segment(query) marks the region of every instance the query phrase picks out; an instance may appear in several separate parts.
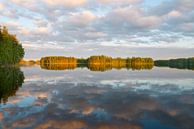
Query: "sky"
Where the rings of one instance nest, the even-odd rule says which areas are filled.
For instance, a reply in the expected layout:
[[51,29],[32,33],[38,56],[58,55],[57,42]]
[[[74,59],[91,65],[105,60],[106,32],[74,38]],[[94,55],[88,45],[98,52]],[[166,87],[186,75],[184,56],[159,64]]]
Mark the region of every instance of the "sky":
[[44,56],[58,56],[64,56],[88,57],[92,55],[104,55],[116,57],[120,56],[125,57],[139,56],[144,57],[151,57],[155,59],[165,59],[181,57],[190,57],[194,56],[194,0],[0,0],[0,25],[7,26],[10,32],[17,35],[18,39],[25,49],[25,59],[38,59]]

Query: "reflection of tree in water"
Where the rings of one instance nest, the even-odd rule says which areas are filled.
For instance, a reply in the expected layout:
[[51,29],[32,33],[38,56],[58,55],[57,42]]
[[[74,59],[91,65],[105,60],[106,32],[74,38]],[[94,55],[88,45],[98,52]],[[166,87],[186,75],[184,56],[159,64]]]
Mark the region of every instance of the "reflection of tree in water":
[[21,87],[23,82],[24,82],[24,75],[22,71],[19,70],[21,69],[14,67],[0,67],[0,104],[1,102],[6,103],[8,99],[10,96],[14,96],[19,87]]
[[119,69],[117,70],[124,69],[141,70],[147,69],[148,70],[153,68],[153,64],[112,64],[105,63],[101,64],[80,64],[82,65],[76,64],[41,64],[41,68],[43,69],[52,70],[64,70],[68,69],[69,70],[81,67],[82,68],[87,67],[89,70],[94,71],[100,71],[102,72],[114,69]]
[[88,69],[90,69],[92,71],[99,71],[103,72],[104,71],[112,70],[112,66],[109,64],[89,64]]
[[70,69],[74,69],[78,66],[77,65],[76,63],[70,63],[72,64],[68,63],[64,64],[60,64],[54,63],[56,64],[49,63],[51,64],[42,64],[40,65],[42,69],[53,70],[61,70]]
[[128,69],[137,70],[145,70],[143,69],[151,70],[152,69],[154,65],[152,64],[132,64],[131,66],[127,66]]
[[101,71],[101,72],[114,69],[124,69],[122,68],[136,70],[148,69],[152,69],[154,65],[154,63],[153,59],[149,58],[141,58],[139,57],[135,58],[136,57],[130,58],[114,58],[105,56],[101,55],[103,56],[92,56],[86,59],[77,59],[73,57],[60,57],[56,56],[48,57],[41,58],[40,64],[41,66],[41,68],[51,70],[57,70],[74,69],[78,67],[82,68],[86,67],[92,71]]
[[94,64],[90,64],[88,68],[92,71],[103,71],[101,72],[110,70],[115,69],[119,69],[117,70],[124,69],[128,69],[137,70],[141,70],[148,69],[148,70],[153,68],[153,65],[149,64],[139,64],[133,65],[129,64],[121,65],[117,64],[119,65],[102,64],[99,65],[98,63],[98,65]]

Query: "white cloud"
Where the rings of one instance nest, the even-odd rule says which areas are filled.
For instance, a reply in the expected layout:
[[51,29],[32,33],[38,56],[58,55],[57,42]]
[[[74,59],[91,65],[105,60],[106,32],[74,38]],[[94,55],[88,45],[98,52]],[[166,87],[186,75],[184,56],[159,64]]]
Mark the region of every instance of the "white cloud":
[[[177,0],[177,8],[182,11],[189,11],[193,10],[194,6],[194,1],[192,0]],[[176,0],[174,0],[174,1],[175,1]]]
[[[172,0],[168,2],[163,2],[155,7],[151,6],[144,6],[144,0],[33,0],[29,1],[25,0],[1,0],[0,7],[0,21],[2,25],[6,25],[11,32],[12,33],[16,34],[21,42],[28,41],[29,46],[35,44],[35,45],[40,44],[39,48],[47,46],[56,49],[59,45],[60,50],[67,49],[66,45],[72,46],[77,43],[81,44],[82,50],[94,50],[95,48],[84,47],[85,43],[90,43],[92,47],[96,44],[106,43],[107,46],[112,47],[116,46],[121,50],[120,46],[125,46],[160,47],[164,46],[181,47],[185,46],[194,48],[194,6],[194,0]],[[96,46],[99,48],[103,46]],[[49,42],[55,43],[54,45]],[[101,51],[107,51],[107,49]]]
[[30,31],[27,29],[23,27],[22,29],[21,27],[19,33],[22,35],[26,35],[26,36],[30,35]]
[[71,13],[67,19],[68,22],[73,25],[78,26],[86,26],[87,25],[96,19],[96,17],[92,12],[88,11],[82,11],[84,12],[80,12],[76,13],[78,12],[74,13]]
[[168,13],[169,18],[170,17],[176,17],[174,18],[182,16],[182,13],[178,11],[174,10]]
[[50,31],[49,28],[45,27],[41,27],[37,28],[35,32],[38,34],[49,34]]
[[58,6],[73,7],[81,6],[85,4],[86,4],[87,1],[85,0],[42,0],[43,2],[49,5],[54,6]]
[[109,13],[107,19],[111,22],[118,24],[116,25],[121,25],[121,27],[125,27],[123,26],[122,25],[134,27],[146,28],[158,26],[159,25],[161,21],[160,17],[154,16],[146,16],[142,10],[137,8],[131,7],[126,7],[122,8],[118,8],[114,9],[110,14]]
[[4,8],[4,6],[1,2],[0,4],[0,10],[3,10]]
[[143,0],[97,0],[98,2],[106,4],[122,4],[120,3],[125,4],[132,4],[141,2]]
[[15,21],[7,21],[9,22],[4,22],[4,25],[10,27],[17,27],[21,25],[17,22]]
[[186,31],[190,32],[194,30],[194,23],[186,23],[182,24],[180,28],[184,31]]
[[44,20],[46,19],[39,19],[41,18],[37,19],[34,21],[34,24],[38,26],[39,27],[44,27],[48,25],[48,21]]
[[103,38],[101,37],[106,37],[108,35],[106,33],[100,32],[94,32],[90,31],[92,32],[87,32],[85,35],[89,38],[94,39]]
[[39,2],[40,4],[39,0],[11,0],[13,3],[27,8],[32,8],[30,9],[35,8],[36,8],[36,7],[38,4]]

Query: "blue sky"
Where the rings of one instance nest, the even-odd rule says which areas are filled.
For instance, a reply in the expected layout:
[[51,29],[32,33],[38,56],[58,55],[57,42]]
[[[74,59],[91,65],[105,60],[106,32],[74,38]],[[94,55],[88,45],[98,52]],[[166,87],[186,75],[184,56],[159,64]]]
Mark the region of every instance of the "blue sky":
[[27,0],[0,0],[0,24],[7,26],[11,33],[17,34],[18,37],[25,49],[26,52],[25,59],[37,59],[42,56],[55,55],[86,57],[98,54],[105,54],[111,56],[122,56],[126,57],[137,56],[150,56],[156,59],[163,58],[161,59],[181,57],[189,57],[194,56],[194,0],[70,0],[35,0],[31,1]]

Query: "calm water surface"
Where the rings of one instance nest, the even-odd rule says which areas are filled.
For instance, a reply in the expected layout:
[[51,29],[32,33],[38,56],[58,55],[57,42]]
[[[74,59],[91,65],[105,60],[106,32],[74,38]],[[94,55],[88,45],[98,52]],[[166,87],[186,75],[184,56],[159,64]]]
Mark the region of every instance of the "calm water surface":
[[123,69],[121,70],[114,70],[103,72],[93,72],[85,68],[72,70],[52,71],[40,69],[37,65],[33,67],[22,67],[16,70],[10,70],[11,72],[7,73],[8,70],[1,70],[0,95],[1,99],[0,110],[0,128],[7,129],[29,129],[33,128],[38,129],[119,129],[194,129],[194,71],[190,70],[182,70],[166,68],[159,68],[155,67],[151,70],[147,70],[135,71]]

